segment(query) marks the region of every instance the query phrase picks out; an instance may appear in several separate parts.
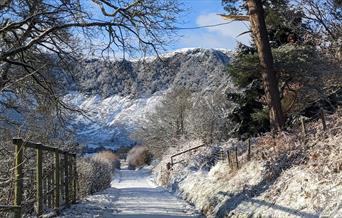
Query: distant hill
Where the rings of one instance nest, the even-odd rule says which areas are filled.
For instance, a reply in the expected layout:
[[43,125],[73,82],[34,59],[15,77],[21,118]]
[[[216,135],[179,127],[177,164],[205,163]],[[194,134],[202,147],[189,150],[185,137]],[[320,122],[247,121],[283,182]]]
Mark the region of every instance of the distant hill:
[[217,86],[224,75],[232,53],[228,50],[203,49],[196,48],[194,49],[184,49],[162,55],[160,58],[154,57],[131,61],[126,60],[118,61],[105,61],[101,59],[88,59],[83,61],[76,69],[76,77],[78,88],[80,92],[93,95],[98,94],[104,97],[115,95],[125,96],[130,95],[139,97],[144,96],[149,96],[159,91],[165,90],[171,87],[185,87],[195,91]]
[[72,84],[70,93],[65,96],[65,100],[87,111],[90,119],[86,119],[80,115],[73,117],[72,122],[77,132],[77,135],[80,142],[92,147],[104,146],[113,148],[122,146],[126,146],[136,143],[128,137],[132,130],[136,127],[147,112],[151,111],[160,100],[165,92],[174,87],[182,87],[187,88],[195,92],[210,92],[223,83],[231,88],[235,88],[226,75],[227,66],[232,56],[232,52],[228,50],[218,49],[205,49],[195,48],[193,49],[184,49],[163,55],[159,58],[155,57],[146,58],[141,60],[105,61],[101,59],[91,59],[83,60],[76,68],[75,78],[76,84]]

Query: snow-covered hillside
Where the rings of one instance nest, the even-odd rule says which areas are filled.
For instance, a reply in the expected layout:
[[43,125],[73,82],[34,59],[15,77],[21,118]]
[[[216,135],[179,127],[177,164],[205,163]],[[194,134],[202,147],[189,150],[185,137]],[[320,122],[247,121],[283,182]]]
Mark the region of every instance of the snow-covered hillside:
[[76,86],[72,84],[69,92],[65,97],[65,101],[86,111],[87,117],[80,115],[76,115],[70,120],[76,132],[79,142],[85,145],[93,147],[102,146],[114,148],[131,145],[135,143],[129,136],[133,129],[138,127],[145,115],[152,110],[162,98],[164,93],[174,87],[183,87],[191,90],[194,92],[209,92],[213,90],[224,82],[227,82],[226,70],[230,57],[232,53],[227,50],[203,49],[196,48],[192,49],[184,49],[162,55],[162,59],[154,58],[149,58],[140,60],[124,61],[113,61],[109,62],[97,59],[86,60],[82,61],[76,69]]
[[[153,169],[158,184],[164,186],[177,193],[184,199],[192,203],[208,217],[268,217],[281,218],[285,217],[308,218],[328,217],[340,218],[342,214],[342,148],[341,144],[342,138],[342,110],[338,109],[334,114],[326,116],[327,131],[323,131],[321,120],[306,123],[307,135],[304,143],[301,134],[301,126],[296,126],[283,132],[274,138],[270,133],[251,139],[251,159],[247,159],[248,143],[233,138],[224,143],[216,144],[209,144],[196,150],[174,157],[172,170],[166,170],[167,163],[169,163],[171,155],[203,144],[202,140],[187,140],[168,148],[158,166]],[[230,159],[218,151],[230,152]],[[238,156],[235,160],[234,151],[236,147]],[[240,165],[235,164],[237,159]]]
[[185,49],[163,55],[159,58],[149,58],[138,60],[105,61],[101,59],[86,59],[80,62],[75,69],[75,74],[77,89],[81,92],[90,95],[94,95],[98,94],[105,97],[116,95],[126,96],[130,95],[134,97],[149,96],[156,92],[166,90],[172,87],[185,87],[194,91],[214,88],[221,82],[226,70],[232,53],[228,50],[203,49],[196,48],[194,49]]
[[133,99],[129,96],[122,97],[124,96],[115,95],[105,98],[99,95],[94,95],[88,96],[78,92],[73,92],[65,96],[65,100],[85,111],[86,116],[78,114],[73,117],[72,124],[75,127],[79,142],[85,145],[92,147],[102,146],[106,147],[115,148],[122,146],[127,146],[131,145],[135,142],[129,138],[129,133],[137,127],[148,111],[152,111],[155,106],[162,97],[162,93],[158,93],[153,96]]

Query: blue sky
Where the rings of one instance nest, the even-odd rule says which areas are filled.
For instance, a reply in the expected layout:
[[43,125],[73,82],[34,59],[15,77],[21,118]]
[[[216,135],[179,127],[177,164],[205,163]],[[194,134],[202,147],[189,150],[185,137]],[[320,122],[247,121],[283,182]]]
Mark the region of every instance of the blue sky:
[[[250,40],[249,33],[238,37],[239,34],[248,30],[248,22],[242,22],[237,21],[224,25],[199,29],[185,30],[180,30],[176,33],[180,36],[178,38],[170,39],[173,41],[164,47],[168,53],[177,49],[188,48],[218,48],[235,49],[238,42],[248,45]],[[179,16],[177,27],[185,28],[188,27],[195,27],[213,25],[228,22],[217,14],[224,14],[225,12],[221,3],[221,0],[178,0],[182,5],[185,11],[181,14]],[[101,52],[103,47],[107,46],[106,35],[102,36],[100,34],[96,40],[92,40],[89,42],[99,48],[97,52]],[[89,6],[91,12],[101,17],[101,14],[95,4],[91,2]],[[121,50],[113,56],[121,56]]]
[[[234,49],[238,41],[248,45],[250,40],[248,34],[238,37],[237,36],[248,29],[248,23],[238,22],[232,22],[232,23],[222,26],[213,27],[193,30],[183,30],[179,31],[180,37],[173,45],[169,46],[169,50],[192,47],[213,48],[223,48]],[[221,4],[221,0],[183,0],[182,2],[187,10],[184,12],[184,16],[180,17],[178,26],[183,27],[191,27],[215,24],[227,22],[216,14],[224,13],[223,7]]]

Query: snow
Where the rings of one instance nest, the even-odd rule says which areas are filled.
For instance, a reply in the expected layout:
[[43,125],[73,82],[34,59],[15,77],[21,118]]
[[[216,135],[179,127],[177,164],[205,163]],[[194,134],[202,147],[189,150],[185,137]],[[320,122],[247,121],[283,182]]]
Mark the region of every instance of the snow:
[[85,218],[96,217],[123,217],[127,218],[134,217],[156,217],[160,218],[167,217],[200,217],[199,213],[190,205],[186,202],[178,198],[155,184],[151,175],[151,169],[146,167],[135,171],[124,169],[116,172],[116,174],[110,188],[104,191],[88,197],[79,203],[71,206],[71,207],[63,211],[60,217],[70,218],[79,217]]
[[146,114],[154,110],[155,106],[160,102],[163,92],[157,93],[149,97],[136,98],[134,99],[129,96],[124,96],[114,95],[107,98],[104,98],[99,95],[88,96],[78,92],[72,92],[64,97],[65,101],[80,109],[84,110],[88,117],[79,114],[71,119],[72,125],[76,131],[77,137],[80,143],[90,147],[102,146],[106,147],[117,148],[123,146],[128,146],[134,143],[129,137],[129,134],[143,121]]
[[[242,149],[243,143],[235,140],[230,140],[220,145],[209,145],[177,157],[176,163],[171,171],[165,171],[166,163],[170,161],[170,155],[202,144],[199,140],[190,140],[181,142],[170,147],[154,171],[157,183],[178,192],[181,197],[192,203],[205,214],[209,217],[303,217],[311,218],[322,217],[342,218],[342,149],[341,145],[342,137],[342,109],[334,114],[326,116],[327,130],[323,132],[321,121],[307,123],[307,137],[306,146],[299,142],[300,138],[300,127],[282,133],[276,140],[278,149],[271,149],[274,140],[271,134],[252,139],[252,160],[246,160],[246,149]],[[226,160],[215,161],[210,168],[206,167],[205,162],[213,162],[215,153],[211,152],[219,147],[226,147],[235,148],[244,153],[239,156],[240,165],[239,169],[231,168]]]
[[154,56],[143,59],[138,63],[134,61],[106,61],[98,59],[85,59],[78,64],[75,69],[75,81],[71,80],[66,82],[75,83],[64,98],[66,103],[70,103],[81,109],[85,110],[89,120],[81,115],[70,118],[72,129],[76,131],[77,141],[81,144],[87,145],[108,146],[114,149],[121,147],[135,145],[136,141],[130,138],[131,132],[140,127],[142,122],[146,116],[147,112],[152,112],[166,92],[173,88],[181,87],[205,94],[212,92],[222,85],[222,89],[224,88],[231,89],[232,84],[229,78],[226,74],[226,67],[232,55],[231,51],[222,49],[187,48],[160,55],[169,59],[162,62]]
[[177,184],[177,190],[184,199],[195,204],[197,208],[201,208],[206,215],[213,216],[223,217],[223,214],[220,214],[225,205],[224,205],[227,200],[232,199],[230,203],[232,205],[238,202],[241,199],[235,198],[231,198],[239,193],[243,192],[245,188],[253,186],[259,183],[262,177],[264,170],[264,165],[258,162],[251,162],[243,166],[239,171],[239,173],[234,173],[230,172],[228,163],[224,161],[219,161],[215,166],[208,171],[204,170],[194,171],[186,168],[183,172],[179,172],[180,169],[174,169],[174,173],[176,174],[172,180],[172,184],[173,188]]
[[[228,55],[232,55],[234,52],[233,50],[224,48],[216,48],[206,49],[198,47],[192,47],[188,48],[183,48],[177,49],[171,52],[167,52],[163,54],[159,54],[159,57],[162,58],[171,58],[176,55],[179,54],[183,54],[196,53],[192,55],[196,56],[202,55],[206,52],[205,51],[211,50],[212,51],[219,51],[223,53]],[[152,56],[148,56],[141,58],[134,59],[130,59],[130,61],[134,62],[143,61],[148,62],[152,62],[156,60],[157,59],[156,55]],[[197,52],[195,51],[201,51],[199,52],[195,53]]]

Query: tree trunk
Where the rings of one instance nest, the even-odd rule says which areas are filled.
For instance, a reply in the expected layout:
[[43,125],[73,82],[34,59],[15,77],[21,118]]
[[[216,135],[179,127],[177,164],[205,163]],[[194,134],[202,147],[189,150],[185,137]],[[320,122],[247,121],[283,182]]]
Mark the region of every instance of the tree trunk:
[[285,119],[282,110],[279,91],[278,86],[278,79],[273,69],[273,59],[265,22],[265,17],[263,8],[261,0],[247,0],[250,21],[254,38],[258,52],[259,59],[261,67],[262,75],[262,79],[267,103],[269,107],[270,114],[270,120],[271,128],[279,130],[283,129]]

